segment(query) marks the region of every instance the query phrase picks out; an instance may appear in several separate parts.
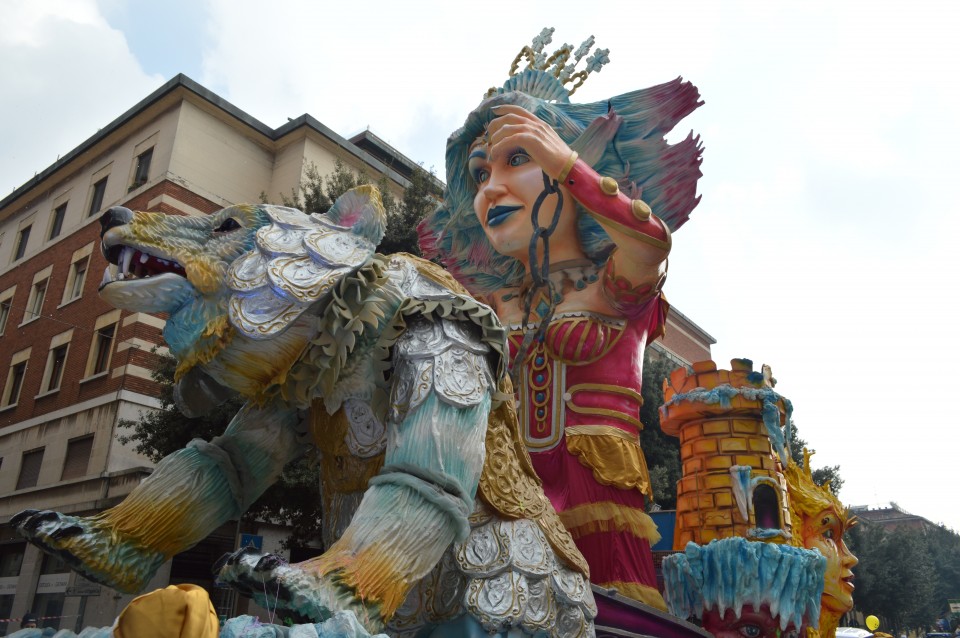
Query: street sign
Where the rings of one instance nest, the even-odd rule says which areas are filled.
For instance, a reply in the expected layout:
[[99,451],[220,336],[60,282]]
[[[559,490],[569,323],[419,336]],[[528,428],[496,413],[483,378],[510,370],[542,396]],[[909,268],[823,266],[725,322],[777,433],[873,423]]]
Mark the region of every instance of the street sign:
[[253,547],[259,551],[262,551],[263,545],[263,539],[262,535],[247,534],[245,533],[240,535],[240,548],[249,547]]
[[73,585],[67,587],[65,591],[65,596],[97,596],[101,594],[101,585],[80,576],[77,574]]
[[951,613],[960,613],[960,599],[949,599],[948,602]]

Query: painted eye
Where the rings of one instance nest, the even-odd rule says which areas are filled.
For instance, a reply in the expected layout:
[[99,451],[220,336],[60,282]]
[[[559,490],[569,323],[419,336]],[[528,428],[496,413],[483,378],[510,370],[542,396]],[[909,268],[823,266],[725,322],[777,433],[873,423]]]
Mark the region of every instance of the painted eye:
[[509,157],[509,165],[514,167],[523,165],[530,161],[530,157],[523,152],[518,152]]
[[481,184],[488,180],[490,175],[489,171],[485,169],[480,169],[474,172],[474,180],[477,184]]
[[242,228],[240,224],[233,218],[227,218],[219,227],[214,230],[214,232],[219,233],[230,232]]
[[744,624],[739,629],[739,633],[746,638],[758,638],[763,634],[761,629],[758,625],[748,624]]

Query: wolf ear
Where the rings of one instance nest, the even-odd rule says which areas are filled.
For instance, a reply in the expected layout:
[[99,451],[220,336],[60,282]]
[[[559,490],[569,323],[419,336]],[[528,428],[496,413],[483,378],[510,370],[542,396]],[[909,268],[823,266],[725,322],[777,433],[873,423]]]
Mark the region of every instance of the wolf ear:
[[379,244],[383,237],[386,225],[386,214],[379,190],[374,185],[363,185],[352,189],[339,196],[326,215],[334,224],[351,228],[352,233],[368,240],[375,246]]

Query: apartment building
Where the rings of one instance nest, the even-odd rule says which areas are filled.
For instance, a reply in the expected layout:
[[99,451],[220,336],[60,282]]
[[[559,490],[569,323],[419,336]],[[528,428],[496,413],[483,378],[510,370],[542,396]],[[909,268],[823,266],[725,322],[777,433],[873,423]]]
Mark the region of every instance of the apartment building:
[[[264,193],[271,202],[296,190],[311,164],[322,175],[332,172],[336,161],[386,183],[399,196],[416,164],[368,131],[347,140],[306,114],[273,130],[188,78],[176,76],[0,202],[0,634],[20,628],[18,620],[28,610],[47,618],[44,624],[64,628],[108,625],[131,598],[73,575],[59,560],[46,556],[14,535],[8,524],[11,517],[25,508],[52,509],[71,514],[91,514],[116,504],[150,473],[153,464],[119,441],[124,422],[159,406],[157,385],[150,376],[159,355],[164,353],[161,335],[165,317],[114,309],[97,297],[97,289],[107,264],[99,249],[99,216],[112,205],[183,215],[204,215],[234,203],[258,201]],[[176,557],[162,568],[151,584],[157,588],[172,582],[194,582],[210,588],[216,606],[227,614],[241,612],[230,592],[215,589],[208,569],[220,554],[234,549],[245,533],[269,550],[277,550],[284,531],[267,523],[244,528],[233,522],[218,530],[194,549]],[[666,341],[656,346],[681,366],[708,357],[713,339],[683,315],[673,312]]]

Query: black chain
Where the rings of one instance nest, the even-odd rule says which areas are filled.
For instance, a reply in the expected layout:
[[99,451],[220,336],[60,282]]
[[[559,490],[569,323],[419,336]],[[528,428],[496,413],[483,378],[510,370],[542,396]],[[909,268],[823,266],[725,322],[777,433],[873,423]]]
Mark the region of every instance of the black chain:
[[[553,317],[556,306],[556,286],[550,278],[549,240],[559,222],[564,200],[557,180],[550,178],[544,171],[543,176],[544,188],[535,202],[531,214],[531,221],[533,232],[529,246],[529,272],[531,279],[531,284],[524,297],[523,304],[524,313],[522,322],[523,338],[512,363],[511,378],[515,388],[519,388],[520,370],[522,363],[529,354],[535,339],[538,344],[544,341],[546,331]],[[548,311],[541,318],[535,331],[531,331],[527,329],[532,309],[532,303],[538,292],[546,287],[548,298]],[[546,198],[554,194],[558,197],[551,223],[546,227],[541,227],[539,223],[540,209]],[[538,264],[537,253],[538,245],[542,246],[543,256]]]

